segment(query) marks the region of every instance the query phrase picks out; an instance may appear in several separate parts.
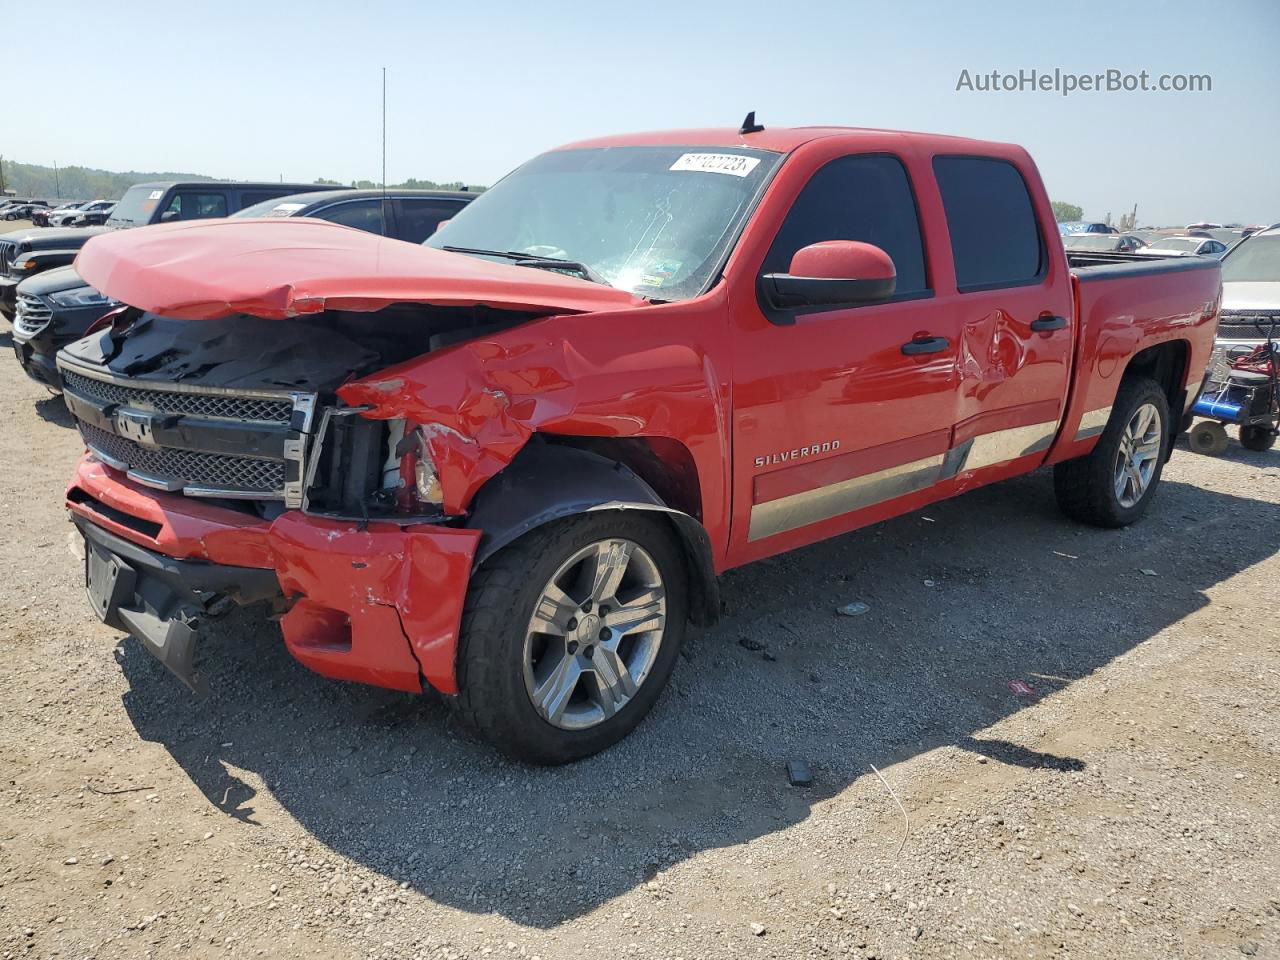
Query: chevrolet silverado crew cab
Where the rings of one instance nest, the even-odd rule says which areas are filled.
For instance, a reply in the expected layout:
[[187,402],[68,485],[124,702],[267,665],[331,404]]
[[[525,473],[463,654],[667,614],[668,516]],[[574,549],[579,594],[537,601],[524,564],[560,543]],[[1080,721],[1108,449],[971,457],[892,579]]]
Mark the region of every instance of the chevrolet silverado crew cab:
[[1083,522],[1118,528],[1150,508],[1163,467],[1209,363],[1221,285],[1219,261],[1195,257],[1070,267],[1036,166],[1021,147],[941,136],[839,128],[767,129],[744,127],[622,136],[576,144],[535,157],[474,201],[419,247],[308,219],[173,224],[93,237],[75,263],[85,281],[123,304],[57,356],[66,398],[87,446],[65,497],[85,544],[88,598],[102,619],[131,633],[190,685],[202,624],[236,604],[266,604],[298,661],[330,677],[451,696],[477,730],[510,755],[539,764],[572,761],[615,743],[649,712],[674,668],[687,625],[713,622],[719,611],[716,574],[1050,464],[1064,512]]
[[130,188],[111,208],[109,216],[101,226],[20,231],[0,236],[0,314],[12,321],[16,308],[16,286],[23,280],[45,270],[71,263],[79,250],[89,238],[111,230],[175,221],[226,216],[249,205],[295,193],[330,189],[324,185],[203,181],[182,182],[165,181],[138,184]]

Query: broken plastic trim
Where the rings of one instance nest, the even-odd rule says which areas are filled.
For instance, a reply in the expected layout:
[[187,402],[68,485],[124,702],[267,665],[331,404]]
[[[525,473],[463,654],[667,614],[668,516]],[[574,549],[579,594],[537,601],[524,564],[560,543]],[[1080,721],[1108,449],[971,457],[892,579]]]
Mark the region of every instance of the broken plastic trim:
[[[428,504],[421,504],[428,510],[412,512],[372,513],[365,511],[357,513],[342,510],[328,509],[312,502],[311,495],[316,483],[332,422],[341,418],[361,416],[374,410],[373,404],[348,407],[325,407],[321,413],[318,427],[314,434],[303,478],[303,488],[301,500],[302,511],[309,515],[358,523],[389,522],[401,525],[434,524],[442,523],[448,519],[442,512]],[[334,455],[339,455],[339,451],[335,448]]]

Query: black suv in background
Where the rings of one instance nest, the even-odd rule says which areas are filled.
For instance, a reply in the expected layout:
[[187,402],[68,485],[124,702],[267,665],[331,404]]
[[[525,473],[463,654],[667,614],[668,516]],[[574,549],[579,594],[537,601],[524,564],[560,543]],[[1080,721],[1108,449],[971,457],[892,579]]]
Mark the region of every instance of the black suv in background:
[[421,243],[434,232],[440,223],[451,218],[477,195],[465,192],[410,190],[364,190],[327,190],[325,191],[281,198],[241,210],[235,217],[267,217],[288,216],[317,218],[413,243]]
[[11,320],[14,315],[17,284],[31,276],[54,267],[69,264],[87,239],[103,231],[164,222],[226,216],[254,204],[292,194],[327,189],[313,184],[251,183],[208,181],[182,182],[168,181],[138,184],[130,188],[118,202],[103,226],[86,228],[35,229],[0,235],[0,313]]
[[[328,190],[271,199],[239,211],[233,217],[312,217],[418,244],[435,232],[439,224],[458,213],[476,194],[427,191],[388,190],[386,194],[376,190]],[[13,325],[13,340],[16,356],[28,376],[53,390],[62,389],[54,358],[60,348],[81,338],[90,325],[115,304],[83,281],[71,266],[62,266],[26,280],[17,288],[17,312]]]

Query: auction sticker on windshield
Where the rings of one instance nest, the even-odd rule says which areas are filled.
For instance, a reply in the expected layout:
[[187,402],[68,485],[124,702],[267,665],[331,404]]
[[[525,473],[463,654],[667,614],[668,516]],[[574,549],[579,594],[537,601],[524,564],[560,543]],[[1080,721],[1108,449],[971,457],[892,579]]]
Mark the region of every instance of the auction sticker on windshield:
[[687,171],[710,172],[742,177],[747,177],[759,162],[759,158],[732,154],[700,153],[684,153],[668,168],[672,171]]

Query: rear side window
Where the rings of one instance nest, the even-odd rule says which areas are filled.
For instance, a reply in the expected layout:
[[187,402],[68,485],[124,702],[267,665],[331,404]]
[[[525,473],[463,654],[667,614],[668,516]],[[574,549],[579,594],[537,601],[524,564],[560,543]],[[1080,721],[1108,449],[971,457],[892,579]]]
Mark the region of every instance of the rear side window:
[[764,264],[763,273],[787,272],[793,255],[802,247],[828,240],[852,240],[875,244],[890,255],[897,271],[896,296],[918,295],[928,290],[923,250],[915,201],[906,170],[896,157],[881,155],[851,155],[831,161],[813,175],[792,206],[769,251]]
[[1033,283],[1043,276],[1046,264],[1045,249],[1027,186],[1017,168],[1005,160],[958,156],[938,156],[933,159],[933,167],[943,202],[951,241],[958,289],[963,292]]
[[406,198],[399,201],[399,239],[413,243],[420,243],[433,234],[441,221],[450,219],[465,207],[462,202],[453,200],[422,198]]
[[184,220],[225,217],[228,213],[226,195],[219,193],[179,193],[174,196],[165,212],[173,211],[178,214],[177,219]]
[[278,191],[241,191],[239,198],[239,203],[237,210],[263,202],[267,200],[274,199],[289,194]]

